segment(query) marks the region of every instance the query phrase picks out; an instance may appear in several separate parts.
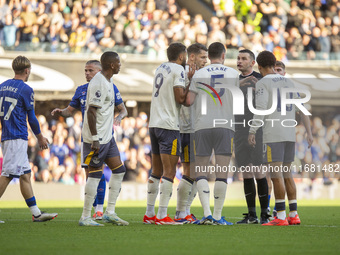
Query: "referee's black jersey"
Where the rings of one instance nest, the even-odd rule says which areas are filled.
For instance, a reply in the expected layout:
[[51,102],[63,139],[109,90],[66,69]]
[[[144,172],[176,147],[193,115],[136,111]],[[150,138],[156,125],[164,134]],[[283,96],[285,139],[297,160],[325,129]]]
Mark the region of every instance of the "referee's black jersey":
[[[247,86],[244,86],[240,87],[240,88],[244,95],[244,115],[235,115],[235,122],[240,123],[238,122],[243,122],[245,119],[245,127],[241,124],[235,124],[235,129],[236,131],[240,131],[249,132],[249,128],[248,123],[249,120],[253,119],[253,114],[249,109],[247,101],[247,93],[248,87],[256,88],[255,87],[256,82],[252,84]],[[252,72],[252,73],[244,77],[241,73],[239,76],[240,81],[241,80],[246,78],[250,76],[253,76],[259,80],[263,77],[262,76],[261,74],[255,71]],[[253,104],[254,108],[256,108],[255,99],[255,92],[253,89]]]

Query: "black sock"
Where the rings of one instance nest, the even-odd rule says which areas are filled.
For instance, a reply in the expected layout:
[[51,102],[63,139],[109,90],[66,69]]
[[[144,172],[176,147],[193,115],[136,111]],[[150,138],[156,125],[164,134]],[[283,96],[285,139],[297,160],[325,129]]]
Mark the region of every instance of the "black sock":
[[245,196],[248,208],[248,211],[250,216],[256,216],[256,204],[255,206],[256,190],[255,185],[254,178],[250,178],[248,179],[244,179],[244,188]]
[[261,178],[263,179],[258,179],[257,182],[258,193],[261,209],[261,214],[267,214],[268,198],[268,186],[267,179],[265,178]]

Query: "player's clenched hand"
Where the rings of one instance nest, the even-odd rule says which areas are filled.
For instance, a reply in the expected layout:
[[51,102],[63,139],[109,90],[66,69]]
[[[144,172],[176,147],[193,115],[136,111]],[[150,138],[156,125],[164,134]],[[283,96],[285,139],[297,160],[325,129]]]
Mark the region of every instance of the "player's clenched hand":
[[250,77],[245,78],[241,80],[240,79],[239,85],[240,83],[240,87],[253,85],[254,83],[255,85],[258,80],[257,78],[253,76],[248,76]]
[[99,153],[100,145],[99,141],[93,141],[91,146],[91,150],[95,153],[93,154],[98,154]]
[[255,136],[255,134],[249,133],[248,140],[248,142],[250,146],[255,147],[256,143]]
[[39,148],[42,150],[48,149],[49,142],[48,139],[40,134],[40,135],[37,136],[38,140]]
[[61,116],[62,110],[63,109],[55,108],[51,113],[52,116],[58,116],[56,117]]

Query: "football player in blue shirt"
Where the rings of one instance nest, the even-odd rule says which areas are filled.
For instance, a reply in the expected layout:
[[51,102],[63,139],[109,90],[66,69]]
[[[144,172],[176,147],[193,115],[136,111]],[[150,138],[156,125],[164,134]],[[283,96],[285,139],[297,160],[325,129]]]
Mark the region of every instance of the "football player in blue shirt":
[[[88,85],[91,80],[101,69],[101,63],[97,60],[89,60],[85,65],[85,75],[87,83],[82,85],[77,88],[75,93],[69,105],[65,109],[61,109],[57,108],[52,111],[50,115],[55,116],[70,117],[76,110],[80,110],[82,114],[82,118],[84,121],[84,116],[85,110],[87,91]],[[103,174],[98,186],[96,199],[93,205],[95,212],[93,216],[94,220],[101,220],[103,215],[103,207],[105,195],[106,187],[106,183],[104,174]],[[86,176],[88,176],[87,166],[82,159],[82,166],[86,172]]]
[[55,213],[42,213],[37,206],[30,179],[31,177],[31,170],[27,154],[28,142],[28,137],[27,118],[33,132],[37,138],[39,146],[41,150],[47,149],[49,142],[42,134],[40,130],[40,125],[35,115],[34,108],[34,93],[32,88],[26,84],[31,72],[31,63],[25,56],[17,56],[12,63],[12,68],[15,74],[14,78],[6,81],[0,85],[0,117],[2,129],[2,135],[1,139],[3,152],[3,166],[0,178],[0,197],[2,196],[11,180],[15,177],[19,179],[21,192],[32,214],[33,222],[44,222],[55,218],[59,214]]

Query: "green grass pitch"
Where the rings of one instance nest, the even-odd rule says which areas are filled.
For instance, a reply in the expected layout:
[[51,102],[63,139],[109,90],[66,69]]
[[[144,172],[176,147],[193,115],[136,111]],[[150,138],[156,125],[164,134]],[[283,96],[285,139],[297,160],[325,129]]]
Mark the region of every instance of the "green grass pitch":
[[[83,255],[88,254],[162,254],[265,254],[340,254],[340,200],[333,201],[300,201],[298,210],[302,222],[301,226],[273,227],[267,227],[259,225],[209,226],[186,225],[180,226],[167,226],[145,225],[141,223],[145,210],[145,202],[119,202],[116,211],[120,217],[130,222],[130,226],[115,226],[111,224],[105,224],[105,227],[79,227],[77,224],[82,211],[82,201],[43,201],[37,202],[40,208],[49,212],[58,212],[59,216],[50,222],[38,223],[31,222],[31,216],[23,201],[14,202],[0,201],[0,219],[6,222],[0,225],[0,254],[6,255],[19,254],[79,254]],[[234,222],[238,221],[246,210],[245,201],[227,201],[223,212],[227,220]],[[191,211],[198,217],[202,217],[202,209],[198,206],[197,201]],[[171,217],[176,212],[173,202],[168,211]]]

